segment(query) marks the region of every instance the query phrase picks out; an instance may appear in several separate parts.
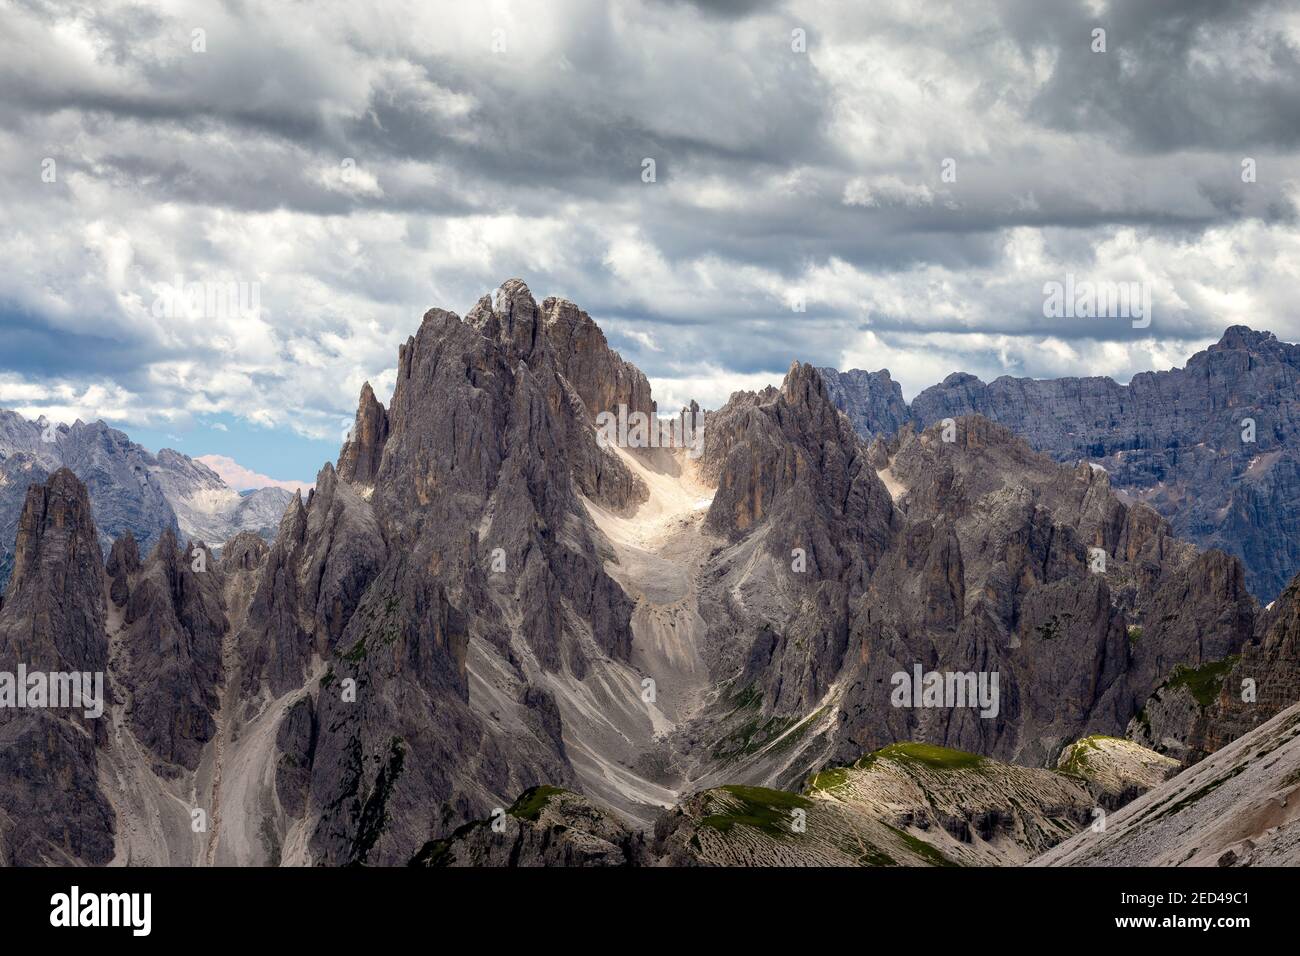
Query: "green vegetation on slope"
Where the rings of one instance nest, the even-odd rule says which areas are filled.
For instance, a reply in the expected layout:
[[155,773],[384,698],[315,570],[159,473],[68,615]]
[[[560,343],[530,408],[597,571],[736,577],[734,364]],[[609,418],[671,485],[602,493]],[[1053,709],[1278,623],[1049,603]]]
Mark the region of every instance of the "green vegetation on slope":
[[566,792],[563,788],[545,785],[541,785],[527,789],[507,811],[511,816],[528,821],[536,821],[551,797]]
[[986,761],[984,757],[967,752],[925,743],[907,742],[892,744],[865,757],[855,765],[860,769],[868,769],[875,759],[887,759],[904,764],[917,764],[937,770],[975,769],[984,765]]
[[846,784],[848,780],[848,769],[843,767],[832,767],[813,775],[808,784],[807,792],[826,791],[833,790]]
[[710,827],[726,834],[737,824],[749,826],[773,837],[784,837],[790,833],[791,810],[812,807],[812,801],[798,794],[760,787],[731,785],[719,788],[741,804],[737,809],[707,816],[701,821],[701,825]]
[[1220,661],[1208,663],[1194,669],[1180,664],[1174,670],[1165,686],[1172,690],[1184,685],[1202,708],[1209,706],[1219,694],[1228,674],[1238,661],[1240,655],[1233,655]]

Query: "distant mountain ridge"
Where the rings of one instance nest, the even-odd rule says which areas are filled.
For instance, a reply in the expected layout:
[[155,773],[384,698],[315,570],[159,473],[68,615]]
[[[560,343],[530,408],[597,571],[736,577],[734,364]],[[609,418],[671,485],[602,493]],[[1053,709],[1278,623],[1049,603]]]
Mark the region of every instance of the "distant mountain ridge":
[[900,414],[919,430],[943,419],[976,414],[1008,427],[1036,449],[1064,463],[1085,459],[1107,469],[1115,489],[1150,505],[1172,522],[1174,533],[1204,548],[1218,548],[1243,560],[1250,589],[1264,603],[1274,600],[1300,568],[1300,346],[1279,341],[1272,333],[1236,326],[1227,329],[1219,342],[1191,357],[1184,368],[1137,374],[1127,386],[1106,377],[1035,379],[1003,376],[988,384],[967,373],[955,373],[917,395],[908,407],[886,371],[872,373],[823,370],[832,398],[864,437],[893,434],[901,427]]
[[828,394],[835,405],[847,415],[859,435],[868,440],[880,435],[887,436],[894,434],[911,419],[911,412],[903,397],[900,385],[891,378],[888,370],[869,372],[857,369],[841,372],[831,368],[820,368],[820,372]]
[[217,548],[243,530],[272,538],[292,494],[282,488],[265,488],[241,495],[225,483],[212,469],[172,449],[162,449],[156,456],[104,422],[46,425],[0,408],[0,587],[12,571],[14,536],[28,486],[43,482],[60,467],[67,467],[87,485],[101,548],[106,555],[114,540],[129,531],[147,554],[168,529],[183,539],[205,541]]

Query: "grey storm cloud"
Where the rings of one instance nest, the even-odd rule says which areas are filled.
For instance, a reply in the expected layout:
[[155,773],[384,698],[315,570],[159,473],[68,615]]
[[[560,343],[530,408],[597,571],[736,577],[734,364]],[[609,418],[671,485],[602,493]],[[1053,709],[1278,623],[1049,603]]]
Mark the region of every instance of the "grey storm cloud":
[[[1183,149],[1233,150],[1294,149],[1300,142],[1300,57],[1293,41],[1275,27],[1295,7],[1284,0],[1153,0],[1141,3],[1114,3],[1093,15],[1085,5],[1057,0],[1051,4],[1017,0],[1006,5],[1002,22],[1027,52],[1043,46],[1060,52],[1051,81],[1034,97],[1030,115],[1059,129],[1122,136],[1132,149],[1157,154]],[[1091,52],[1091,30],[1106,29],[1107,56]]]
[[[387,374],[395,348],[430,304],[461,311],[510,274],[583,305],[652,377],[691,383],[780,373],[795,356],[828,365],[860,360],[863,349],[924,374],[932,354],[1035,374],[1128,373],[1182,356],[1235,321],[1300,333],[1281,263],[1297,251],[1300,25],[1282,2],[995,2],[931,6],[653,0],[619,6],[568,0],[551,4],[318,4],[309,23],[282,5],[9,4],[0,50],[0,217],[13,270],[0,281],[1,376],[75,383],[109,377],[151,406],[187,413],[176,382],[192,382],[194,409],[273,408],[285,426],[320,431],[346,408],[361,380]],[[1042,318],[1042,284],[1069,271],[1149,282],[1161,309],[1152,329]],[[264,313],[252,319],[159,321],[150,311],[150,286],[178,274],[258,282]],[[58,161],[57,182],[38,178],[45,158]],[[1096,27],[1108,31],[1104,55],[1089,48]],[[1240,177],[1245,157],[1258,163],[1257,182]],[[805,30],[807,52],[791,48],[791,30]],[[642,182],[644,159],[655,160],[656,182]],[[204,29],[206,51],[191,50],[193,29]]]
[[779,6],[779,0],[656,0],[666,5],[692,7],[707,16],[726,19],[734,19],[747,17],[757,12],[768,10]]

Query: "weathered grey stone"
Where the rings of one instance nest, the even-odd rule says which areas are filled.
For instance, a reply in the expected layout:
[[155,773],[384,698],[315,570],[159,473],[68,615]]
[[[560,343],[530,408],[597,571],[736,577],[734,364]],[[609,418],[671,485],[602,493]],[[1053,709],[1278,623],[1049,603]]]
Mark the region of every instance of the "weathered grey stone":
[[115,605],[125,605],[129,597],[131,576],[140,570],[141,564],[138,546],[133,534],[128,531],[114,542],[107,561],[105,571],[111,579],[110,595]]
[[[969,374],[957,373],[917,395],[910,407],[910,420],[919,427],[975,413],[1012,429],[1036,449],[1067,463],[1086,458],[1109,471],[1113,485],[1147,502],[1170,520],[1174,533],[1205,548],[1218,548],[1243,560],[1249,587],[1262,602],[1271,601],[1300,570],[1300,540],[1294,533],[1300,513],[1300,346],[1278,341],[1273,334],[1236,326],[1227,329],[1218,343],[1190,358],[1185,368],[1137,374],[1127,386],[1102,377],[1037,380],[1004,376],[988,384]],[[841,376],[832,395],[863,435],[888,434],[896,430],[897,404],[877,402],[877,384]],[[1253,420],[1255,442],[1244,441],[1246,419]]]
[[[20,664],[29,672],[105,672],[109,648],[105,631],[104,568],[86,487],[67,469],[58,469],[45,483],[29,487],[16,536],[14,569],[0,613],[0,672],[16,675]],[[108,741],[104,722],[77,710],[0,707],[0,863],[7,865],[106,864],[114,854],[114,814],[98,783],[96,748]]]
[[576,793],[552,787],[537,787],[524,792],[509,809],[493,818],[466,823],[448,838],[427,843],[411,861],[411,866],[440,867],[644,866],[652,863],[643,835],[633,831],[611,811]]
[[903,398],[900,385],[891,379],[889,371],[884,369],[873,373],[858,369],[841,372],[831,368],[819,368],[827,393],[835,405],[846,414],[858,434],[868,441],[878,436],[891,436],[911,419],[909,407]]
[[150,557],[129,582],[122,637],[125,654],[118,677],[130,696],[126,714],[137,739],[163,763],[196,770],[201,752],[214,733],[219,688],[224,680],[220,642],[228,626],[225,614],[222,576],[216,559],[202,543],[190,543],[182,551],[171,531],[164,532]]
[[345,481],[371,485],[378,472],[388,434],[388,420],[385,408],[376,398],[369,382],[365,382],[362,388],[354,425],[340,453],[338,461],[338,474]]

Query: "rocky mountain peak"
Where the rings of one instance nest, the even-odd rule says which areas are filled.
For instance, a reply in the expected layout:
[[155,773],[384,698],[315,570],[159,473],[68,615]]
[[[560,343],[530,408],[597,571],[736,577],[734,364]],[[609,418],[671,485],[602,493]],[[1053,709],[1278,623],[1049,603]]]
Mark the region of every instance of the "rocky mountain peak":
[[369,381],[363,384],[359,400],[354,425],[346,442],[340,452],[338,460],[338,473],[343,480],[366,485],[373,484],[378,474],[389,430],[389,424],[386,409],[376,398]]
[[95,530],[86,488],[68,468],[59,468],[45,483],[32,485],[28,489],[18,525],[11,590],[21,589],[26,578],[69,559],[78,560],[92,571],[99,563],[85,552],[89,550],[98,556],[98,547],[94,545]]
[[[28,490],[19,524],[15,568],[0,610],[0,671],[13,674],[18,671],[99,675],[101,689],[108,662],[108,640],[105,630],[104,569],[86,486],[65,467]],[[97,749],[108,742],[106,722],[79,710],[44,707],[18,709],[7,705],[0,713],[0,865],[105,864],[113,857],[115,823],[112,808],[99,787]]]
[[783,380],[780,390],[783,397],[793,405],[810,407],[819,406],[828,406],[832,407],[821,376],[813,366],[797,361],[793,361]]
[[132,533],[128,531],[114,542],[105,569],[111,580],[110,595],[115,605],[122,606],[128,598],[130,577],[140,569],[141,563],[138,545]]
[[223,680],[221,637],[228,628],[220,565],[204,543],[196,541],[180,546],[174,533],[167,530],[137,573],[128,577],[121,641],[126,653],[120,675],[132,694],[127,716],[136,737],[161,763],[195,770],[204,746],[214,735],[219,686]]
[[51,670],[103,667],[107,647],[103,632],[104,608],[102,587],[103,563],[86,487],[69,469],[59,468],[45,483],[30,486],[19,522],[15,550],[14,571],[5,596],[4,609],[16,624],[26,613],[34,617],[31,627],[10,632],[8,651],[34,668],[44,665]]
[[955,372],[918,394],[910,405],[881,400],[875,383],[831,370],[825,374],[834,403],[848,414],[857,432],[867,438],[899,434],[909,423],[919,428],[974,414],[1004,426],[1059,462],[1087,461],[1106,470],[1111,485],[1129,497],[1142,500],[1168,518],[1177,534],[1205,548],[1218,547],[1242,559],[1251,589],[1262,601],[1272,600],[1300,569],[1300,541],[1279,529],[1294,527],[1300,516],[1300,345],[1281,342],[1271,333],[1233,325],[1213,346],[1190,357],[1184,368],[1139,373],[1125,386],[1103,376],[1034,379],[1004,375],[987,384],[971,373]]
[[69,469],[86,483],[102,550],[106,556],[116,540],[129,531],[142,549],[151,549],[165,529],[210,540],[216,547],[242,529],[271,534],[288,499],[288,491],[271,486],[243,496],[227,485],[210,467],[175,450],[163,449],[154,455],[102,421],[62,425],[49,429],[39,421],[29,421],[15,413],[0,409],[0,583],[6,580],[12,563],[11,547],[26,486],[62,466]]
[[593,421],[603,411],[617,414],[619,406],[626,406],[629,412],[639,411],[652,416],[657,412],[648,380],[642,372],[610,348],[604,333],[588,314],[566,299],[550,297],[542,302],[541,310],[546,341],[564,378],[573,386],[586,407],[588,418]]
[[[1093,734],[1119,734],[1152,694],[1210,666],[1283,675],[1260,689],[1269,706],[1293,693],[1300,602],[1291,591],[1262,621],[1237,558],[1176,540],[1169,522],[1141,502],[1116,494],[1129,446],[1096,463],[1076,412],[1097,396],[1138,395],[1094,378],[1063,385],[957,377],[926,399],[933,419],[909,418],[888,372],[834,374],[794,361],[779,387],[738,393],[706,419],[702,460],[670,448],[601,447],[593,416],[619,407],[654,413],[649,383],[578,306],[510,279],[462,318],[433,308],[399,351],[397,383],[387,408],[363,385],[352,435],[307,495],[289,496],[273,542],[237,534],[216,561],[198,534],[164,527],[142,561],[142,536],[120,535],[102,569],[86,488],[63,470],[29,490],[14,530],[20,567],[0,612],[0,659],[98,664],[112,677],[108,719],[90,732],[63,716],[0,714],[0,862],[139,862],[141,849],[172,862],[359,864],[643,861],[647,846],[603,801],[643,826],[676,802],[655,842],[696,862],[776,858],[785,836],[758,827],[780,806],[808,810],[808,862],[935,862],[926,838],[951,862],[1017,862],[1075,831],[1098,800],[1120,803],[1167,772],[1174,762]],[[1076,444],[1062,462],[1035,450],[1015,426],[1019,409],[1038,410]],[[1247,372],[1286,391],[1284,367],[1233,347],[1207,365],[1216,383]],[[897,430],[866,443],[840,405],[855,380],[866,388],[859,412],[899,417]],[[936,702],[893,694],[900,675],[922,688],[928,671],[981,699]],[[211,809],[211,835],[195,838],[184,815],[191,802]],[[1226,713],[1203,707],[1202,740],[1246,715]],[[473,823],[508,805],[507,832]],[[834,834],[857,834],[875,850],[834,842]],[[964,407],[998,401],[998,421]],[[1175,725],[1149,707],[1154,732]],[[763,790],[809,781],[804,793]],[[1267,444],[1254,468],[1274,468]]]
[[488,339],[509,347],[511,360],[529,360],[541,337],[541,318],[538,306],[526,283],[520,279],[514,278],[507,280],[489,295],[484,295],[465,317],[465,323],[479,330]]
[[1256,331],[1244,325],[1236,325],[1226,329],[1219,342],[1209,347],[1211,351],[1217,351],[1238,349],[1251,350],[1263,350],[1279,341],[1273,333],[1266,331]]
[[228,542],[222,550],[221,563],[223,570],[232,571],[252,571],[261,565],[269,551],[269,545],[263,537],[257,534],[245,531],[241,532]]

